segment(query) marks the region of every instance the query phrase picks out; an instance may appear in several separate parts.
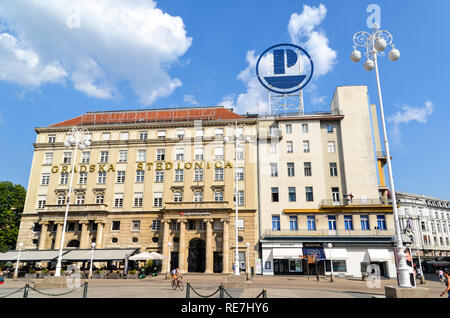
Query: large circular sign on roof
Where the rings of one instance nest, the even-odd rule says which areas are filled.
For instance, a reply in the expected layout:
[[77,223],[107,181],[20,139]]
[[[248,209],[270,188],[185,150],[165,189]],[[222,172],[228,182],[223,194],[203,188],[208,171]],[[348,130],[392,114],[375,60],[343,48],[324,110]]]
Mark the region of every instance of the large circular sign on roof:
[[314,67],[311,57],[304,49],[299,46],[292,44],[277,44],[265,50],[258,59],[256,66],[256,72],[259,82],[267,89],[273,92],[281,94],[288,94],[293,93],[305,87],[312,78]]

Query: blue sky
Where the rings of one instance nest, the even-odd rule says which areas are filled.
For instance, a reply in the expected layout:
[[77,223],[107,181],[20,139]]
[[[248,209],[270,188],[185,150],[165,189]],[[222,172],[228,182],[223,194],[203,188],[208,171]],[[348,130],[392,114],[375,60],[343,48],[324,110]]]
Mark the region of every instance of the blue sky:
[[19,0],[0,4],[0,148],[3,154],[0,158],[0,180],[7,180],[27,186],[35,136],[34,127],[42,127],[77,116],[88,111],[130,109],[220,104],[234,107],[241,112],[262,110],[257,105],[263,101],[252,72],[255,58],[269,46],[283,42],[295,42],[315,52],[313,58],[319,66],[319,71],[305,92],[305,111],[327,110],[336,85],[368,85],[372,103],[378,104],[375,75],[364,70],[361,63],[355,64],[350,61],[353,33],[362,30],[369,31],[365,21],[371,13],[366,12],[367,5],[374,3],[380,7],[381,26],[393,34],[394,42],[401,53],[400,61],[393,63],[385,56],[379,60],[381,80],[397,190],[432,195],[450,201],[450,170],[447,163],[450,152],[450,144],[444,130],[450,113],[446,96],[450,82],[449,42],[450,23],[447,17],[450,7],[449,1],[368,1],[354,0],[336,1],[262,0],[196,1],[162,0],[157,2],[138,0],[104,0],[101,5],[84,0],[50,0],[45,2],[34,0]]

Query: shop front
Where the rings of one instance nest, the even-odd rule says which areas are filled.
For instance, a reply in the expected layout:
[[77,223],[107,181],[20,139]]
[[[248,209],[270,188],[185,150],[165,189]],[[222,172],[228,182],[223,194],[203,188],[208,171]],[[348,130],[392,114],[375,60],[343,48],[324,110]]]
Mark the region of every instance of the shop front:
[[262,243],[262,275],[289,275],[302,274],[304,270],[302,261],[303,253],[302,249],[303,245],[302,243]]

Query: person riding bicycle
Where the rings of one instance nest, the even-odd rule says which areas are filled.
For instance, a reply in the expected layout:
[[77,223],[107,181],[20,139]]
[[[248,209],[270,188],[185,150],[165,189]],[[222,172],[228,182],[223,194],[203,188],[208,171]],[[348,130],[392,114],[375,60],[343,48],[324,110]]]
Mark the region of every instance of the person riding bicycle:
[[180,269],[178,267],[176,268],[171,271],[172,278],[174,282],[178,285],[178,282],[181,278],[182,280],[182,277]]

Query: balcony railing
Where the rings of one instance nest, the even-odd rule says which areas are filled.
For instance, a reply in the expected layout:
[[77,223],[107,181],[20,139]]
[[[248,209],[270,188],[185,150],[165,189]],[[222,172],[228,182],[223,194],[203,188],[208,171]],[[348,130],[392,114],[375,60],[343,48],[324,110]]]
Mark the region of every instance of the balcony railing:
[[265,230],[263,233],[263,237],[274,236],[337,236],[341,237],[358,236],[372,237],[381,236],[395,236],[395,230],[349,230],[339,229],[334,231],[327,229],[308,230],[304,229],[300,230],[289,230]]
[[[69,209],[70,212],[86,212],[91,211],[95,212],[102,211],[106,211],[107,209],[107,205],[105,204],[70,204]],[[65,203],[64,205],[46,205],[44,209],[44,212],[61,212],[65,211],[66,207]]]
[[203,201],[199,202],[165,202],[164,207],[166,209],[177,209],[184,210],[205,209],[216,209],[233,208],[233,206],[230,206],[228,201]]
[[320,202],[320,207],[327,206],[371,206],[388,205],[388,203],[386,200],[378,199],[345,199],[341,201],[334,201],[331,199],[325,199]]

